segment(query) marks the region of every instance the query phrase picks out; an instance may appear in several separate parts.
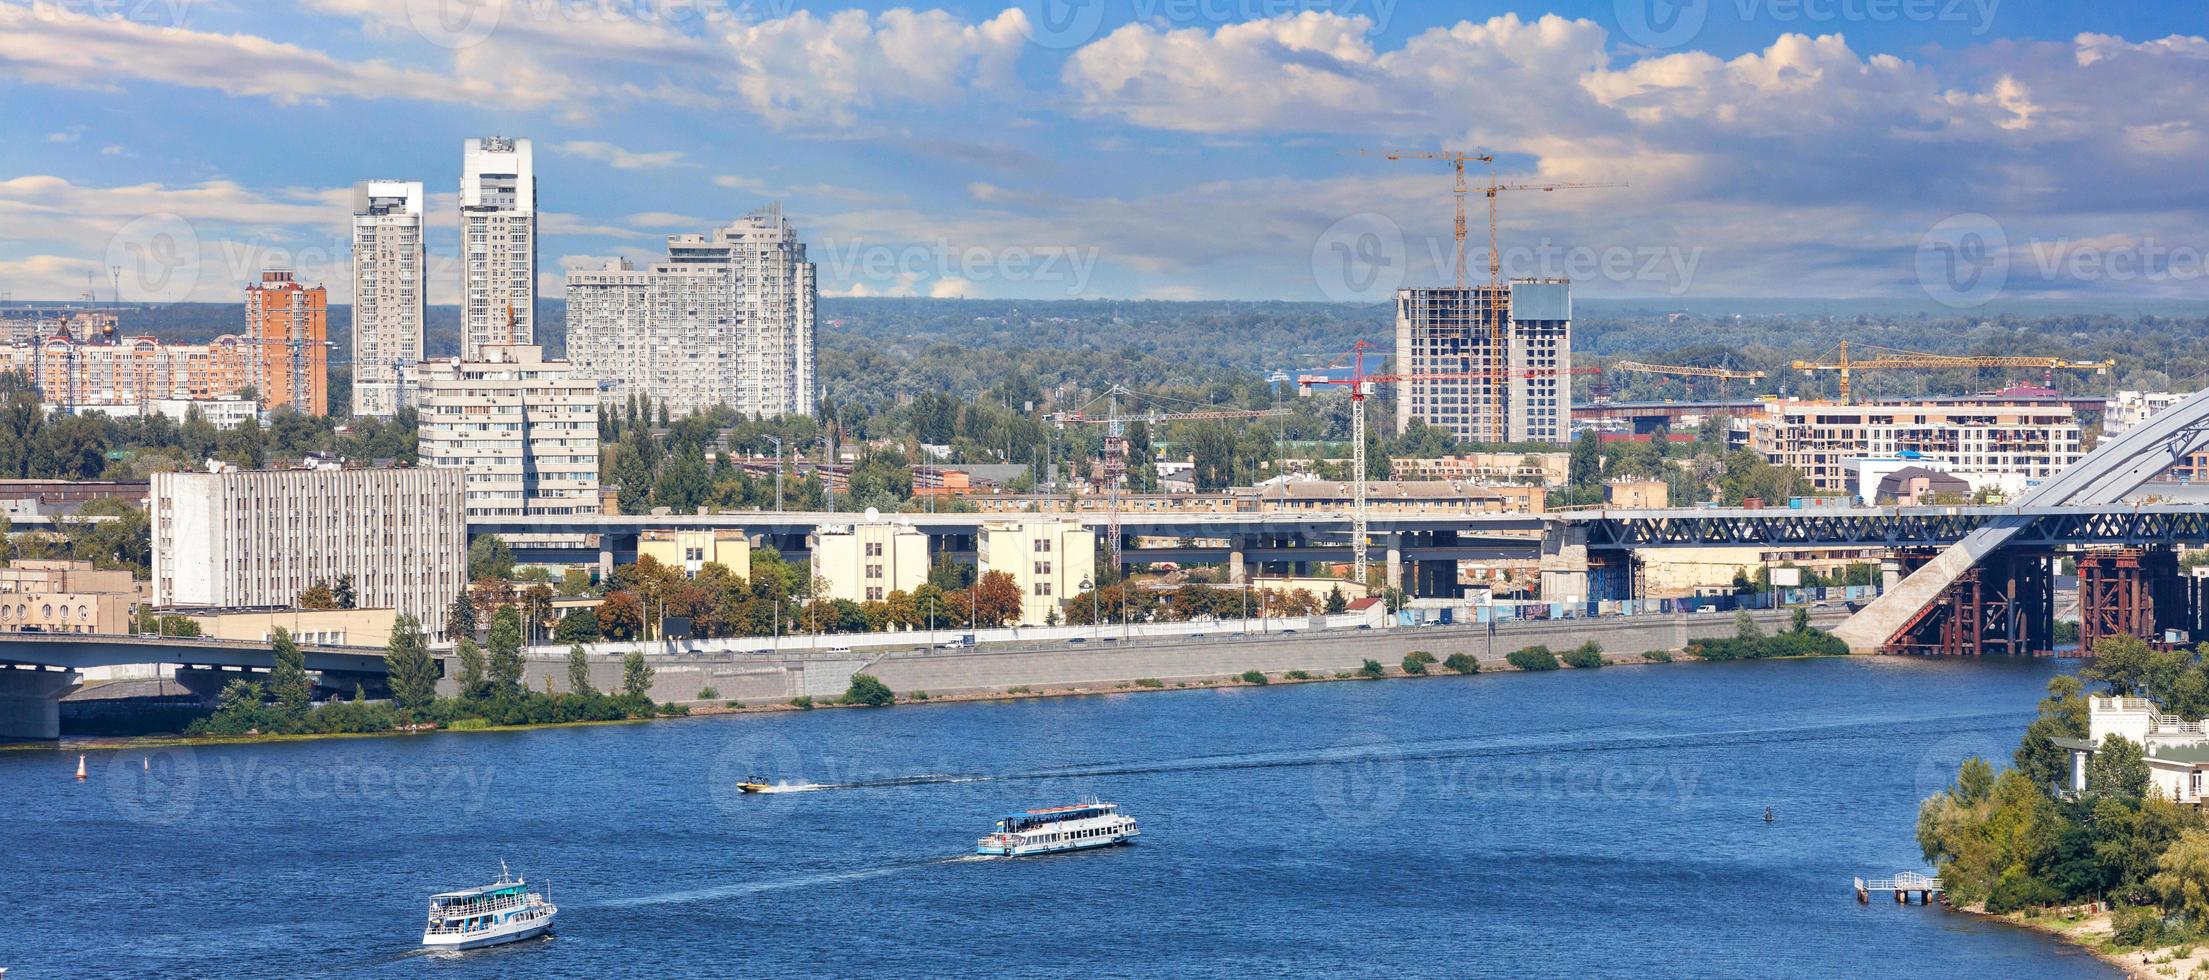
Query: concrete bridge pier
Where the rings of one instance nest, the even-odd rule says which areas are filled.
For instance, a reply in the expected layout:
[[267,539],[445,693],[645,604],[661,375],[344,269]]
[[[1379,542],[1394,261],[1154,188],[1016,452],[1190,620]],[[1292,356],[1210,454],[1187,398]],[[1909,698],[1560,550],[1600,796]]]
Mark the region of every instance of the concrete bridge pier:
[[1584,602],[1591,596],[1586,525],[1553,525],[1544,531],[1539,560],[1540,577],[1539,594],[1545,601]]
[[1246,582],[1248,577],[1245,558],[1245,551],[1247,547],[1247,540],[1245,536],[1238,534],[1229,537],[1229,555],[1227,565],[1228,580],[1230,584],[1240,585]]
[[1386,551],[1386,572],[1385,583],[1388,588],[1403,589],[1403,555],[1404,535],[1400,532],[1392,532],[1384,535]]
[[60,736],[60,702],[62,697],[76,689],[82,676],[75,671],[12,667],[0,670],[0,740],[58,740]]

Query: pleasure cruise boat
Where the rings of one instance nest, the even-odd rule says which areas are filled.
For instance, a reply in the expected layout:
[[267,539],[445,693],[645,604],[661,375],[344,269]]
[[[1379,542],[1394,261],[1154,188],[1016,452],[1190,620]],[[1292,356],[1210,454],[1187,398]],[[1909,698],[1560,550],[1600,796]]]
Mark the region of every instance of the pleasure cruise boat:
[[1005,815],[996,823],[996,832],[977,840],[977,854],[1014,857],[1070,851],[1128,843],[1141,833],[1135,820],[1117,812],[1117,804],[1094,802]]
[[528,889],[525,881],[511,876],[502,860],[500,879],[486,886],[432,895],[422,942],[425,947],[452,950],[473,949],[523,940],[548,932],[558,909],[545,897]]

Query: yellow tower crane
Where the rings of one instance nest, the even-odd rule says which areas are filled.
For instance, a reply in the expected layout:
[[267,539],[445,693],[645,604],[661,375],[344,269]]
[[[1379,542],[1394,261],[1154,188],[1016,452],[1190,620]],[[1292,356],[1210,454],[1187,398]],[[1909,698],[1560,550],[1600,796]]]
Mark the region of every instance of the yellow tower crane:
[[1844,339],[1837,347],[1838,356],[1830,360],[1793,362],[1793,368],[1809,375],[1819,371],[1837,371],[1839,375],[1839,393],[1842,403],[1852,401],[1852,372],[1871,370],[1925,370],[2002,367],[2013,368],[2040,368],[2051,378],[2054,370],[2090,371],[2102,375],[2115,365],[2114,360],[2081,361],[2039,356],[1966,355],[1943,355],[1864,345],[1874,356],[1866,358],[1851,358],[1850,343]]

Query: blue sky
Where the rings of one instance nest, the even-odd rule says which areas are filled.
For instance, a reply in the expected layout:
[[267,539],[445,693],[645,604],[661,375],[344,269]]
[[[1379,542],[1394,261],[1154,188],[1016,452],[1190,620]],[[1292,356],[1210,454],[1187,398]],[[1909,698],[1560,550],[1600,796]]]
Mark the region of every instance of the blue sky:
[[[1374,148],[1492,152],[1504,183],[1628,185],[1500,195],[1505,274],[1571,276],[1584,296],[1926,298],[1965,310],[2001,298],[2200,299],[2209,280],[2204,199],[2195,183],[2209,135],[2198,94],[2209,80],[2209,9],[2200,4],[1910,0],[1612,0],[1541,5],[1403,0],[1066,0],[850,6],[783,0],[76,0],[0,3],[0,100],[12,137],[0,152],[0,288],[18,300],[70,298],[123,264],[122,299],[230,299],[260,265],[294,265],[344,298],[346,202],[355,179],[421,178],[432,192],[432,252],[450,252],[461,139],[495,132],[533,138],[539,158],[543,292],[559,296],[563,269],[617,255],[651,262],[668,233],[697,231],[779,199],[813,250],[825,293],[921,296],[1364,299],[1450,276],[1450,195],[1445,165],[1356,155]],[[133,257],[181,242],[193,261],[184,279],[138,282]],[[1485,274],[1485,215],[1474,200],[1474,272]],[[450,301],[457,275],[433,262],[432,301]]]

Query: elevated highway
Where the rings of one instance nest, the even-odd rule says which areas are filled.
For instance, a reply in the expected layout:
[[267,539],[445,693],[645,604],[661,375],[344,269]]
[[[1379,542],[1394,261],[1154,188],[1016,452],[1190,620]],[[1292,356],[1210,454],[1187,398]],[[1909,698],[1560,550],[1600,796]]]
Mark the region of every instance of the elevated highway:
[[[129,635],[18,633],[0,633],[0,740],[51,740],[59,737],[59,700],[76,688],[86,668],[143,664],[176,664],[179,682],[210,700],[223,684],[249,671],[266,671],[274,665],[274,652],[267,642]],[[382,649],[309,645],[302,648],[308,670],[323,673],[326,686],[335,678],[383,675],[385,671]]]

